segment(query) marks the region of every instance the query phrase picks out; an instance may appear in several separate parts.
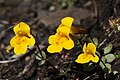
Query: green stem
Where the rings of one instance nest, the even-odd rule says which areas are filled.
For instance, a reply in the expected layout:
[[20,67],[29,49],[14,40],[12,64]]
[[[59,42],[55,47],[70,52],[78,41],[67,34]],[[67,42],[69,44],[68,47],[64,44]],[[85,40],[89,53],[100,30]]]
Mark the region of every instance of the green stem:
[[38,39],[37,35],[35,36],[32,34],[34,37],[36,42],[35,46],[36,45],[40,54],[42,59],[44,60],[44,58],[41,52],[41,50],[38,43],[39,39]]
[[[41,50],[38,44],[39,39],[38,39],[37,35],[35,36],[32,34],[35,38],[36,44],[36,45],[41,56],[37,55],[39,54],[34,53],[34,54],[43,60],[45,60],[41,52]],[[52,67],[53,67],[53,70],[54,68],[57,72],[61,72],[56,68],[47,60],[46,60],[48,64]]]
[[[54,68],[57,72],[61,72],[56,68],[47,60],[46,61],[52,68],[53,66],[53,70]],[[46,60],[40,56],[36,53],[33,53],[41,59],[42,60]],[[27,49],[31,51],[29,48]]]
[[100,60],[107,70],[108,73],[108,69],[104,62],[100,59]]

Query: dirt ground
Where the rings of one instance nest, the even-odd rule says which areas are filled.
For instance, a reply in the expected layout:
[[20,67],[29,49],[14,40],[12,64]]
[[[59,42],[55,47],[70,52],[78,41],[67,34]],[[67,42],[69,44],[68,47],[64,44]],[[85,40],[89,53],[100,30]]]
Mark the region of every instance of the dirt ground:
[[[63,50],[61,54],[51,54],[47,52],[48,40],[49,35],[54,34],[62,18],[66,16],[70,16],[76,19],[74,23],[79,25],[86,29],[88,34],[92,37],[96,37],[99,41],[100,43],[105,37],[106,39],[106,31],[110,26],[108,20],[111,18],[115,18],[120,16],[120,0],[69,0],[67,1],[71,1],[71,3],[67,3],[63,2],[67,0],[16,0],[0,0],[0,59],[1,61],[12,60],[14,52],[6,53],[5,50],[6,48],[9,44],[10,39],[14,36],[13,30],[10,27],[15,25],[17,23],[23,21],[30,25],[31,28],[33,33],[38,35],[39,43],[40,48],[46,53],[47,57],[47,58],[51,63],[53,65],[59,70],[63,70],[68,69],[68,72],[65,74],[60,74],[47,63],[46,63],[42,65],[40,61],[35,59],[35,55],[30,52],[16,60],[8,63],[0,63],[0,80],[105,80],[104,76],[105,72],[104,73],[100,67],[95,68],[91,71],[84,71],[82,65],[75,62],[74,61],[77,57],[78,53],[80,53],[81,47],[76,47],[71,50],[72,51],[67,51]],[[103,48],[107,43],[111,43],[113,44],[113,48],[112,53],[116,53],[116,54],[120,53],[120,36],[119,38],[120,33],[117,33],[108,38],[106,42],[104,43]],[[112,74],[114,73],[108,74],[107,73],[106,80],[120,80],[120,74],[119,76],[120,70],[120,59],[116,59],[115,61],[111,63],[112,69],[118,71],[118,74],[114,75]],[[63,56],[63,54],[66,55],[68,54],[69,58],[65,59],[61,59],[61,56]],[[7,30],[3,35],[2,31],[6,30],[7,28]],[[81,44],[84,44],[85,40],[84,42],[81,42]],[[94,65],[97,66],[97,64]]]

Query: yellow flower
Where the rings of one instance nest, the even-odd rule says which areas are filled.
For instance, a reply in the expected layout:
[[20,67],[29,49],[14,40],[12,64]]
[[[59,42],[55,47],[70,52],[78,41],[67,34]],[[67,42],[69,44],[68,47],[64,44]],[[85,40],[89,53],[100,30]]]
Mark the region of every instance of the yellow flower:
[[30,46],[34,46],[35,42],[35,41],[34,37],[30,34],[30,28],[26,23],[22,22],[20,22],[20,23],[16,25],[13,29],[15,33],[16,37],[15,35],[10,41],[10,44],[13,48],[14,46],[14,51],[16,55],[24,54],[27,50],[27,47]]
[[83,52],[85,53],[80,54],[76,60],[75,61],[75,62],[80,63],[82,64],[87,63],[90,61],[97,63],[99,61],[99,57],[95,54],[96,50],[96,46],[92,43],[88,43],[87,48],[86,46],[86,42],[83,47]]
[[48,40],[50,42],[48,43],[52,45],[48,46],[47,51],[51,53],[61,52],[64,47],[65,49],[69,50],[74,47],[74,43],[72,39],[68,36],[64,35],[66,34],[60,33],[56,33],[55,35],[51,35]]
[[71,28],[71,26],[73,22],[74,19],[70,17],[67,17],[63,18],[60,25],[57,30],[57,33],[55,35],[51,35],[48,40],[48,41],[50,45],[49,47],[48,45],[47,51],[51,53],[61,52],[63,48],[67,49],[68,50],[72,49],[74,46],[74,42],[73,41],[69,36]]

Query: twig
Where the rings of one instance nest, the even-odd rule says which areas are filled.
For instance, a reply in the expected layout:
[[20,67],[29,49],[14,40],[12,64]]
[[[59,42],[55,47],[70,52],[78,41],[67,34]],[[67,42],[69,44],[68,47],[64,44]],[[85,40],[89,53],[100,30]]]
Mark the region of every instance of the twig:
[[0,61],[0,63],[8,63],[16,61],[18,59],[14,59],[12,60],[8,60]]
[[6,59],[4,54],[3,53],[2,49],[0,52],[0,56],[4,61]]
[[98,48],[100,48],[107,40],[114,32],[116,29],[117,28],[114,28],[103,41],[99,44]]
[[35,55],[33,54],[31,57],[31,59],[28,65],[26,65],[23,71],[18,74],[18,77],[20,77],[29,71],[34,63],[35,59]]
[[116,17],[116,13],[117,13],[116,7],[118,2],[118,0],[116,0],[113,10],[114,10],[114,14],[115,14],[114,16]]
[[2,34],[3,34],[7,31],[14,27],[15,26],[12,26],[8,28],[3,31],[2,30]]

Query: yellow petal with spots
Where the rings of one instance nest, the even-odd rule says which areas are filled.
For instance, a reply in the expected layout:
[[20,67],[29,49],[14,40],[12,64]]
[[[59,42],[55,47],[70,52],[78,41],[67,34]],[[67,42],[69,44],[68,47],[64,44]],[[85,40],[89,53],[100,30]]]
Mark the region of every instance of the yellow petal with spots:
[[87,47],[88,51],[89,49],[94,55],[96,51],[96,46],[92,43],[88,43]]
[[80,54],[76,60],[75,61],[75,62],[80,63],[82,64],[87,63],[91,60],[90,57],[91,56],[84,53],[83,53],[81,54]]
[[16,35],[20,35],[17,33],[22,32],[22,34],[28,34],[29,36],[30,32],[30,28],[26,23],[22,22],[18,23],[20,24],[15,25],[15,27],[13,29]]

